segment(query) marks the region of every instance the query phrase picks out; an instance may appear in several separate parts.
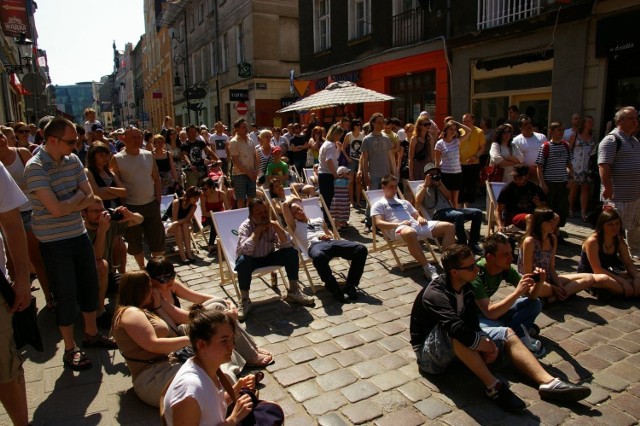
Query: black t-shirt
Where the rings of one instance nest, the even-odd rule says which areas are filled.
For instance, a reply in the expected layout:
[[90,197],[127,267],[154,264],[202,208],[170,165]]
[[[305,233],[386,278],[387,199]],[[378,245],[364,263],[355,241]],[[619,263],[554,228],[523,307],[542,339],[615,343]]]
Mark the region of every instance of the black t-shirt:
[[[295,152],[289,151],[288,154],[291,161],[302,161],[304,158],[306,161],[307,149]],[[303,146],[306,142],[305,137],[302,135],[294,135],[290,141],[290,146]]]
[[530,181],[528,181],[524,186],[520,187],[513,182],[509,183],[499,194],[497,202],[505,205],[504,212],[504,219],[508,225],[514,216],[521,213],[532,213],[536,207],[533,198],[537,195],[540,201],[543,202],[546,200],[545,195],[540,186]]
[[198,168],[204,168],[204,161],[203,154],[206,147],[207,146],[204,141],[198,139],[193,142],[188,141],[181,145],[181,151],[186,152],[192,165],[196,166]]

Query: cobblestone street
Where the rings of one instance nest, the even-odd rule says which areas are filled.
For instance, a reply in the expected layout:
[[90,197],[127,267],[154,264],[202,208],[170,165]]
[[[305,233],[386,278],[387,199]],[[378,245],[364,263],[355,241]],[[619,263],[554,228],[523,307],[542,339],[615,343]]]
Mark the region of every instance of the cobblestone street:
[[[541,339],[548,352],[541,361],[548,370],[576,382],[585,382],[592,388],[592,395],[581,404],[554,405],[540,400],[536,388],[510,365],[497,373],[508,380],[515,392],[527,402],[528,410],[523,416],[510,416],[485,397],[482,383],[460,364],[453,366],[444,377],[426,377],[420,376],[409,341],[409,313],[417,292],[426,281],[420,267],[399,271],[389,252],[370,253],[361,286],[366,295],[353,304],[339,305],[325,290],[319,290],[315,309],[292,306],[280,301],[255,307],[246,323],[246,328],[259,344],[276,355],[276,362],[266,369],[260,398],[278,402],[286,412],[286,425],[335,425],[366,424],[404,426],[427,424],[543,424],[547,425],[590,424],[625,425],[636,424],[640,418],[640,314],[637,301],[615,300],[605,305],[588,294],[582,294],[565,303],[552,305],[544,309],[537,322],[541,329]],[[34,425],[159,425],[158,411],[141,403],[133,392],[128,370],[119,351],[87,350],[95,366],[86,372],[74,373],[62,366],[62,343],[51,312],[44,309],[40,312],[41,328],[45,341],[45,353],[27,350],[25,367],[30,417]],[[235,295],[232,286],[219,287],[217,259],[211,265],[201,250],[202,262],[177,268],[179,278],[193,289],[221,295]],[[575,271],[581,242],[590,231],[577,218],[564,228],[569,234],[569,245],[560,247],[557,262],[559,272]],[[357,226],[343,237],[366,243],[371,251],[371,234],[363,234],[362,213],[351,214],[351,224]],[[252,300],[274,296],[268,286],[254,280]],[[39,308],[45,305],[42,291],[35,291]],[[334,261],[335,270],[344,271],[347,263]],[[10,424],[7,415],[1,412],[0,424]],[[301,281],[312,294],[306,278],[301,271]]]

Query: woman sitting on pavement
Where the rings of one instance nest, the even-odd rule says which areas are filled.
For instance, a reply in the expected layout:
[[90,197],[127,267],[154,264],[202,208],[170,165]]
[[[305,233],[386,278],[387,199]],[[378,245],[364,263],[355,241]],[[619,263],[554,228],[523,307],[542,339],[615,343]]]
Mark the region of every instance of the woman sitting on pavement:
[[122,275],[120,280],[117,306],[112,327],[112,333],[131,373],[134,391],[141,400],[150,405],[157,407],[162,389],[173,377],[179,369],[181,365],[177,359],[170,358],[168,354],[181,349],[190,344],[189,339],[185,336],[177,336],[162,319],[152,313],[147,309],[150,305],[152,300],[152,291],[151,280],[145,271],[134,271]]
[[[166,322],[176,333],[181,335],[185,334],[183,324],[188,324],[188,312],[180,308],[180,298],[195,304],[202,304],[206,309],[226,311],[237,322],[237,308],[231,301],[192,290],[177,279],[173,264],[164,258],[153,258],[146,264],[146,270],[151,279],[154,297],[152,311]],[[245,365],[249,367],[265,367],[273,362],[273,355],[267,351],[259,348],[253,339],[243,328],[236,324],[235,344],[238,354],[242,358],[235,363],[239,368],[238,373]]]
[[[161,416],[167,425],[236,425],[252,411],[253,405],[249,395],[239,395],[242,388],[255,389],[255,378],[251,375],[239,380],[232,388],[220,368],[221,364],[228,362],[233,352],[236,322],[225,312],[207,310],[201,305],[194,305],[189,314],[189,337],[196,356],[187,360],[172,380],[162,401]],[[227,417],[227,407],[235,400],[232,412]],[[229,389],[234,395],[227,394],[224,389]]]
[[165,213],[171,220],[166,232],[175,235],[180,257],[183,264],[189,264],[195,262],[196,258],[192,255],[190,232],[191,221],[197,208],[197,203],[200,198],[201,192],[199,188],[191,186],[187,189],[182,197],[174,200]]
[[595,274],[602,285],[597,291],[598,298],[607,298],[606,296],[611,294],[620,295],[627,297],[640,296],[640,275],[630,256],[628,247],[623,236],[620,215],[613,209],[603,211],[598,217],[595,231],[583,242],[580,260],[578,266],[578,272]]
[[557,246],[557,237],[553,234],[557,229],[560,217],[549,208],[536,208],[532,214],[527,227],[527,231],[519,249],[518,262],[518,271],[521,275],[534,273],[535,268],[545,269],[547,280],[544,284],[538,296],[542,298],[546,298],[549,302],[557,300],[565,300],[570,296],[589,288],[596,282],[593,274],[578,273],[558,275],[555,266]]

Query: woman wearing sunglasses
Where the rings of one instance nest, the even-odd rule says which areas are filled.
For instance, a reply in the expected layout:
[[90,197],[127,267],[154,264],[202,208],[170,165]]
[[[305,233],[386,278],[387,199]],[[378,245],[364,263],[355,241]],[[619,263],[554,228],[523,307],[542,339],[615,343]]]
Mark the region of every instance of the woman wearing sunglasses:
[[237,322],[237,308],[231,301],[192,290],[177,279],[173,264],[164,258],[153,258],[146,264],[146,270],[150,277],[153,289],[154,299],[153,312],[160,317],[173,328],[176,334],[185,335],[184,324],[188,324],[188,312],[181,308],[180,299],[196,304],[201,304],[208,309],[227,312],[236,321],[235,350],[241,359],[234,357],[234,363],[238,367],[237,371],[230,371],[237,375],[244,366],[255,367],[265,367],[274,361],[273,355],[267,351],[259,348],[252,338]]
[[32,153],[34,149],[39,146],[29,142],[29,137],[30,133],[29,128],[27,124],[23,122],[19,122],[13,126],[14,131],[17,139],[16,143],[16,147],[20,147],[27,148]]

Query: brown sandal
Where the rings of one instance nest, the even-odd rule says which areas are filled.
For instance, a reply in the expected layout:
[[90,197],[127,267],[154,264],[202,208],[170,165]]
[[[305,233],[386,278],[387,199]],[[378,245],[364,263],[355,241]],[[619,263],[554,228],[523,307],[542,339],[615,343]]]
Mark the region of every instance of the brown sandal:
[[75,371],[81,371],[89,369],[92,367],[92,363],[90,359],[85,356],[87,355],[78,348],[79,347],[75,347],[70,350],[64,352],[63,360],[64,365]]

